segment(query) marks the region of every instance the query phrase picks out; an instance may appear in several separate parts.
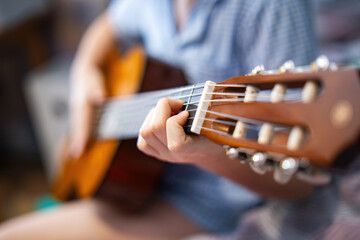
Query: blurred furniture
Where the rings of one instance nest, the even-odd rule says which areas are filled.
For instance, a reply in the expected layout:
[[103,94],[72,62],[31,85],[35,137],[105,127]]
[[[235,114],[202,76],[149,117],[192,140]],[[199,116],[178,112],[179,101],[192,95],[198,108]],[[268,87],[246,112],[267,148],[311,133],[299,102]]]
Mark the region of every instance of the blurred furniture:
[[71,61],[69,58],[63,58],[50,61],[30,73],[27,77],[25,87],[26,98],[27,100],[39,145],[44,162],[45,169],[49,179],[56,170],[58,162],[56,161],[59,142],[63,136],[67,133],[68,105],[69,86],[68,81],[69,72]]

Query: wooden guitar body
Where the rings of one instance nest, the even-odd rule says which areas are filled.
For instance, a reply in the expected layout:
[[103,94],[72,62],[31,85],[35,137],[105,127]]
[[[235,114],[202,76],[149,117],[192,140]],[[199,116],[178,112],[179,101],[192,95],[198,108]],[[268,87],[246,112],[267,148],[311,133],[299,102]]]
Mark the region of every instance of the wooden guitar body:
[[[155,191],[165,164],[140,152],[136,146],[136,139],[119,140],[115,139],[109,140],[103,140],[93,139],[89,144],[87,149],[79,159],[68,159],[66,148],[63,151],[64,165],[60,174],[53,187],[53,192],[54,196],[61,200],[67,200],[75,198],[86,198],[96,196],[115,200],[123,209],[131,211],[144,207]],[[106,78],[106,88],[109,97],[123,96],[135,93],[163,89],[185,85],[186,81],[184,75],[181,70],[169,66],[153,59],[147,58],[141,48],[133,48],[124,57],[120,58],[118,53],[114,52],[110,53],[104,65],[104,71]]]

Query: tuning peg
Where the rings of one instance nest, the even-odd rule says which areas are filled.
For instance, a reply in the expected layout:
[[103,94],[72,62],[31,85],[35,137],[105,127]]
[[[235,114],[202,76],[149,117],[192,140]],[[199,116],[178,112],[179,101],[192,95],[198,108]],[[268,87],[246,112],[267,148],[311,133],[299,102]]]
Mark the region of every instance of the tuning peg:
[[254,68],[253,69],[251,72],[252,75],[256,75],[261,74],[265,72],[265,68],[264,65],[259,65]]
[[311,65],[312,70],[315,71],[322,70],[326,70],[328,69],[330,65],[330,61],[329,60],[325,55],[322,55],[318,57]]
[[231,159],[236,159],[238,155],[238,152],[236,148],[228,148],[226,151],[226,155]]
[[226,153],[226,154],[230,159],[234,159],[239,160],[242,162],[250,161],[249,160],[249,155],[245,152],[240,150],[242,149],[238,148],[227,148]]
[[275,168],[274,173],[274,177],[275,181],[281,184],[285,184],[286,183],[290,180],[292,176],[297,170],[299,166],[298,161],[294,158],[288,157],[279,162],[279,166]]
[[288,60],[290,61],[286,61],[282,66],[280,66],[279,70],[281,73],[290,72],[294,71],[295,67],[295,65],[293,61],[292,60]]
[[257,173],[262,174],[266,173],[266,172],[268,169],[266,162],[267,160],[267,155],[264,153],[256,152],[258,153],[253,154],[252,159],[251,157],[250,165],[253,170]]

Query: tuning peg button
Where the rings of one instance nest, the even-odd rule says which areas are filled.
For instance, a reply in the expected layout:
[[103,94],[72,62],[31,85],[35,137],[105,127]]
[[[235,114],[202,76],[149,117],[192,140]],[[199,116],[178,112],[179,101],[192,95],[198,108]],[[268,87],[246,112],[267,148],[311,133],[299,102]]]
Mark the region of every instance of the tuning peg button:
[[290,180],[293,175],[297,170],[299,166],[298,161],[294,158],[288,157],[290,158],[286,158],[281,161],[280,160],[279,166],[275,168],[274,173],[274,177],[275,181],[281,184],[285,184]]
[[238,150],[235,148],[228,148],[230,149],[226,150],[226,155],[231,159],[236,159],[238,155]]
[[290,72],[294,71],[295,69],[295,65],[293,61],[292,60],[288,60],[290,61],[286,61],[282,66],[280,66],[279,70],[281,73]]
[[313,71],[326,70],[328,69],[330,65],[330,61],[329,60],[325,55],[322,55],[318,57],[311,65],[311,67]]
[[261,174],[265,174],[268,169],[266,162],[267,160],[267,156],[265,153],[261,153],[260,152],[253,154],[253,155],[250,162],[250,166],[256,173]]
[[242,149],[238,148],[228,148],[226,152],[226,154],[230,159],[234,159],[239,160],[242,162],[250,161],[249,160],[249,155],[245,152],[240,150]]
[[265,68],[264,65],[259,65],[254,68],[253,69],[251,72],[252,76],[253,75],[263,74],[265,72]]

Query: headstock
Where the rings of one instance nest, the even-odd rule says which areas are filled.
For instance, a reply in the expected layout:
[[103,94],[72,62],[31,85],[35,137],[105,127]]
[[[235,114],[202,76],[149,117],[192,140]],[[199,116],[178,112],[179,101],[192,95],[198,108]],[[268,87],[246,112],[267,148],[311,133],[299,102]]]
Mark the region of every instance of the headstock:
[[[360,124],[360,90],[359,71],[354,68],[339,68],[328,61],[326,57],[321,56],[314,63],[307,67],[296,67],[291,61],[287,62],[276,71],[265,71],[264,66],[259,66],[254,69],[251,75],[231,78],[219,84],[207,82],[194,121],[192,131],[206,136],[213,141],[227,146],[227,154],[232,158],[248,161],[256,172],[263,173],[270,169],[274,169],[277,182],[287,182],[296,171],[305,178],[320,172],[311,166],[330,167],[338,155],[359,138]],[[317,174],[319,183],[328,180],[326,176]]]

